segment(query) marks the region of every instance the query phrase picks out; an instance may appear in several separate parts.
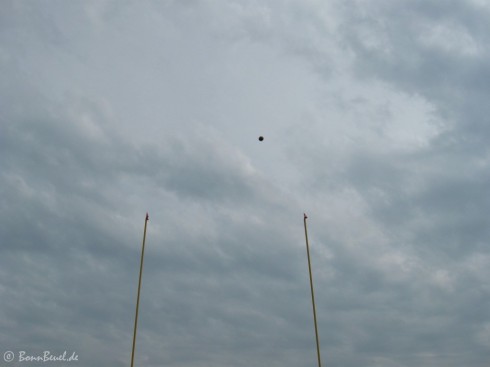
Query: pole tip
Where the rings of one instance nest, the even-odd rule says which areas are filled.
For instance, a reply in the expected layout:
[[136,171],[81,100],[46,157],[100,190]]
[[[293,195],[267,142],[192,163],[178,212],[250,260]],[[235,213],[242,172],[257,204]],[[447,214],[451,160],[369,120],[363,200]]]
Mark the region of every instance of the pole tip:
[[308,217],[305,212],[304,214],[304,219],[307,219]]
[[149,216],[147,211],[145,220],[148,221],[149,220]]

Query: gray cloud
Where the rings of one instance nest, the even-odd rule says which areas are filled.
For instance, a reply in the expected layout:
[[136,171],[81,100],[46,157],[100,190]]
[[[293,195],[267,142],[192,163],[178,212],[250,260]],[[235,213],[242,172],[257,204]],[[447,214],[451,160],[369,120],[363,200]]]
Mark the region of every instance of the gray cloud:
[[487,8],[475,1],[442,3],[436,2],[332,2],[276,3],[148,2],[143,4],[100,2],[4,2],[0,36],[0,195],[1,343],[6,350],[31,352],[76,350],[82,365],[123,366],[129,362],[144,212],[150,212],[137,348],[137,363],[151,366],[300,365],[315,363],[314,339],[302,223],[302,211],[308,211],[323,361],[331,366],[484,366],[488,362],[490,341],[487,230],[488,153],[486,143]]

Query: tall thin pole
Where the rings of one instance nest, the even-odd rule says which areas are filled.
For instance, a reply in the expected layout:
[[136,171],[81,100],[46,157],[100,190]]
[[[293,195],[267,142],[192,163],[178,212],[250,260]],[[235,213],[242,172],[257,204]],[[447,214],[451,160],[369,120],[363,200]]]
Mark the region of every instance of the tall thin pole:
[[308,263],[310,283],[312,301],[313,311],[314,322],[316,341],[317,355],[318,363],[318,367],[321,367],[321,359],[320,354],[319,337],[317,324],[316,311],[314,293],[312,273],[310,256],[308,238],[306,220],[308,218],[306,214],[304,214],[304,224],[306,244]]
[[139,305],[141,285],[143,268],[144,259],[144,255],[146,235],[147,223],[149,219],[148,213],[146,213],[145,223],[144,228],[144,233],[143,237],[141,257],[140,264],[139,281],[138,286],[137,297],[135,317],[134,328],[132,348],[131,361],[131,367],[133,367],[134,363],[134,358],[136,338],[138,318]]

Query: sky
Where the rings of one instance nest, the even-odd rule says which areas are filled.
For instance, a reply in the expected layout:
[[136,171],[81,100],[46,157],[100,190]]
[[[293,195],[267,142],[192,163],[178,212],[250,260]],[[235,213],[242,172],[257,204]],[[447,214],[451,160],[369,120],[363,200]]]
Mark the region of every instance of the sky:
[[76,352],[79,360],[66,365],[129,367],[145,214],[149,213],[134,366],[242,367],[249,366],[316,366],[315,339],[303,224],[306,211],[323,366],[334,367],[487,367],[490,360],[490,123],[490,4],[483,0],[392,0],[212,1],[0,0],[0,354],[14,352],[13,366],[62,364],[19,361],[20,351],[30,356]]

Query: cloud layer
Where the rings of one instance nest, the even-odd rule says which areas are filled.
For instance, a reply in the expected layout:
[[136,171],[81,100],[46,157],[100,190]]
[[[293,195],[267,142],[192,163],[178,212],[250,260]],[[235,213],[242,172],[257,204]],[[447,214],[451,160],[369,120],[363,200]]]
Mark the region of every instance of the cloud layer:
[[0,18],[0,240],[1,346],[16,353],[77,351],[80,366],[126,366],[130,360],[140,250],[145,212],[150,212],[135,364],[150,366],[293,366],[315,364],[316,360],[302,217],[307,211],[323,362],[330,366],[486,366],[490,357],[489,214],[489,139],[487,98],[489,8],[484,2],[310,1],[297,2],[179,1],[128,3],[105,1],[65,2],[4,1]]

